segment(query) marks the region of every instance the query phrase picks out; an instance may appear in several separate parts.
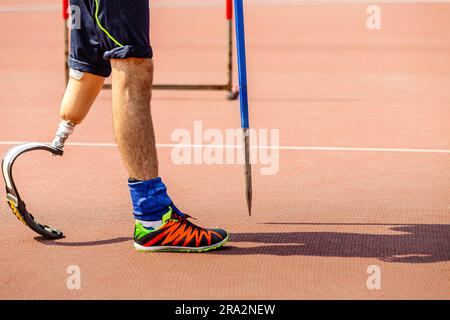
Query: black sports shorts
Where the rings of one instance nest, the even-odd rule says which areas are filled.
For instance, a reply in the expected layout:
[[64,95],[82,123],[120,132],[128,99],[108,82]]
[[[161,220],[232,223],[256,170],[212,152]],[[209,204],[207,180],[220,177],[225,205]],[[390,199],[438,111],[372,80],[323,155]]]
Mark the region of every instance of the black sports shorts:
[[111,67],[109,59],[142,58],[153,58],[153,52],[150,44],[149,33],[150,16],[149,9],[149,0],[70,0],[72,17],[71,22],[72,27],[70,44],[69,67],[72,69],[93,74],[107,78],[111,72]]

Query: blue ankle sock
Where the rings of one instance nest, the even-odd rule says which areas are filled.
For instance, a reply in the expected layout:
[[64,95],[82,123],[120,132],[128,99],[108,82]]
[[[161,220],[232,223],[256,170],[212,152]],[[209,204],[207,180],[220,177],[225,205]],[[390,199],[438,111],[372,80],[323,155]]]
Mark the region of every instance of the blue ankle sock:
[[133,214],[135,219],[143,221],[156,221],[161,220],[163,215],[168,212],[169,206],[173,203],[167,193],[167,189],[160,177],[151,180],[141,181],[130,178],[128,182],[133,206]]

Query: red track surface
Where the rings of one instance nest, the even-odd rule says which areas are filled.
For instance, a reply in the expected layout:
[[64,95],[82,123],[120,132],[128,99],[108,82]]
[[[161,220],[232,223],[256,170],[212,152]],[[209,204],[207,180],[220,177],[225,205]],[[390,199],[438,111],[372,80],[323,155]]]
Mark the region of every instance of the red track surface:
[[[196,217],[202,225],[224,227],[232,233],[230,244],[223,250],[208,254],[139,254],[132,249],[132,218],[125,171],[115,147],[67,147],[64,158],[54,158],[38,153],[27,155],[17,164],[16,177],[32,212],[65,232],[67,238],[56,241],[42,240],[18,222],[1,202],[0,247],[0,298],[64,298],[234,299],[411,298],[450,298],[450,153],[280,150],[280,172],[274,176],[260,176],[257,165],[254,169],[254,217],[246,218],[242,166],[173,165],[168,147],[159,149],[161,173],[179,207]],[[450,119],[450,5],[417,4],[413,5],[382,5],[382,28],[379,32],[366,30],[366,5],[313,5],[247,8],[247,26],[251,120],[253,128],[279,128],[282,146],[450,149],[449,123]],[[0,154],[8,149],[7,141],[50,141],[58,123],[59,102],[63,92],[62,22],[59,11],[33,13],[0,13]],[[223,80],[225,39],[218,37],[226,28],[223,9],[158,8],[153,11],[152,30],[157,67],[156,82],[213,82]],[[170,143],[171,132],[178,128],[192,129],[193,121],[202,119],[206,128],[236,128],[239,123],[238,103],[225,101],[223,92],[154,92],[153,111],[158,143]],[[110,92],[104,91],[85,123],[77,128],[70,142],[113,142]],[[67,268],[71,265],[80,265],[82,280],[81,291],[66,288]],[[367,290],[368,265],[379,265],[382,272],[382,290]],[[192,31],[190,37],[178,36],[186,28]],[[3,1],[2,6],[15,5],[16,1]]]

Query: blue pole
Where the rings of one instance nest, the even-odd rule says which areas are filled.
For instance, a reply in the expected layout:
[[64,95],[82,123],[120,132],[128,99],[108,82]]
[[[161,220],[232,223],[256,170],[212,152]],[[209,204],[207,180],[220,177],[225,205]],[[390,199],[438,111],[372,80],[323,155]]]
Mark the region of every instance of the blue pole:
[[250,152],[249,122],[248,105],[247,82],[246,57],[245,42],[244,15],[243,0],[235,0],[235,12],[236,34],[238,68],[239,82],[240,107],[241,119],[241,126],[243,130],[243,138],[244,148],[245,164],[244,171],[245,175],[246,197],[248,212],[251,217],[252,209],[252,180]]
[[241,123],[241,127],[245,129],[249,128],[248,100],[247,87],[246,53],[245,40],[244,17],[243,0],[235,0],[235,14],[236,34],[237,56],[238,65],[239,85],[240,103]]

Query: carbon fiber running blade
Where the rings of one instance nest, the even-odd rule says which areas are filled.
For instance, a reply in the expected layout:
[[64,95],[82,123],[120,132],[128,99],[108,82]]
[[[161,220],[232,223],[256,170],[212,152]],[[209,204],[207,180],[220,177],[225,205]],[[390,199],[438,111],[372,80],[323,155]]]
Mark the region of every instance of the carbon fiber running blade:
[[48,239],[57,239],[63,237],[63,233],[57,229],[41,224],[35,220],[35,218],[27,211],[25,203],[21,198],[18,190],[13,178],[13,166],[16,160],[22,155],[29,152],[37,150],[42,150],[47,151],[54,155],[62,156],[64,151],[48,144],[34,142],[19,145],[9,150],[5,155],[2,161],[2,174],[5,182],[6,190],[6,200],[13,213],[17,218],[19,220],[34,231]]

